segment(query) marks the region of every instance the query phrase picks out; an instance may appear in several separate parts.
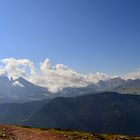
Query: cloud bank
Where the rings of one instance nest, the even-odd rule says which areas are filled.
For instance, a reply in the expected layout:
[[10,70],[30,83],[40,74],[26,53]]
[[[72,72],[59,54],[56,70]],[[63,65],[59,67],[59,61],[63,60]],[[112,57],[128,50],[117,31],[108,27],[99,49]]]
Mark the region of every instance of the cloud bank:
[[[89,84],[98,82],[100,80],[106,80],[111,78],[114,77],[107,74],[103,73],[96,72],[98,73],[92,73],[85,75],[78,73],[69,67],[62,64],[57,64],[53,66],[50,59],[47,58],[47,59],[39,64],[38,67],[34,67],[36,66],[30,60],[26,59],[21,59],[7,58],[5,59],[0,60],[0,75],[5,75],[9,77],[9,78],[12,77],[15,79],[19,77],[22,77],[26,79],[35,84],[45,87],[47,87],[49,90],[54,92],[60,90],[65,87],[81,87],[85,86]],[[137,71],[121,76],[125,79],[129,79],[134,78],[132,79],[140,78],[140,71]]]

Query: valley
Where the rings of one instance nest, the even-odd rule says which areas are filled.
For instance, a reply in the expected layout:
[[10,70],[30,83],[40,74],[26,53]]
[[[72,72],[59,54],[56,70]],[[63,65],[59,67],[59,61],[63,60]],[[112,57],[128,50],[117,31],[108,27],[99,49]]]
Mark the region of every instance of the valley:
[[27,103],[10,103],[0,104],[0,124],[9,124],[24,125],[32,127],[43,128],[56,128],[65,129],[69,128],[74,130],[81,131],[100,133],[110,133],[126,135],[135,136],[140,136],[140,107],[139,109],[140,103],[140,95],[120,94],[113,92],[106,92],[104,93],[91,94],[82,96],[74,97],[59,97],[52,99],[50,99],[39,101]]

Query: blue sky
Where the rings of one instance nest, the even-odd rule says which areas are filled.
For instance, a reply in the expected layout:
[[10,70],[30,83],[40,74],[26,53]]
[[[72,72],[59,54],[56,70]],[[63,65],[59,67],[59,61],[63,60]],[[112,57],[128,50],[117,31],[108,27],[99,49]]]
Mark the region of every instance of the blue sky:
[[0,3],[0,59],[11,57],[18,58],[26,58],[32,61],[36,64],[48,57],[55,63],[62,63],[81,73],[86,73],[99,71],[109,73],[126,73],[140,68],[140,15],[140,0],[1,0]]

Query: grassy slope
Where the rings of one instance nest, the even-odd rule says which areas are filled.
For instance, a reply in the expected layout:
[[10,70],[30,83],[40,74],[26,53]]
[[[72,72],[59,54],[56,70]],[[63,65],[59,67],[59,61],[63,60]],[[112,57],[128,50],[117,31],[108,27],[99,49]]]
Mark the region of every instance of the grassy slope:
[[120,135],[106,134],[100,134],[90,133],[77,131],[67,130],[51,129],[47,131],[49,131],[50,132],[63,135],[66,137],[67,137],[68,140],[140,140],[140,137],[132,137]]
[[[18,140],[18,137],[14,137],[14,135],[13,131],[17,131],[18,134],[18,130],[21,134],[21,130],[24,135],[25,135],[24,132],[26,132],[26,131],[33,134],[38,133],[42,134],[41,135],[45,132],[49,133],[50,135],[55,136],[55,135],[58,136],[58,135],[67,140],[140,140],[140,137],[131,137],[119,135],[107,134],[100,134],[90,133],[75,131],[67,129],[68,130],[54,129],[42,129],[32,128],[17,126],[10,126],[2,125],[4,126],[0,126],[0,140]],[[19,140],[23,140],[25,139],[21,139]],[[54,140],[53,137],[52,140]],[[57,140],[57,138],[54,139]],[[43,140],[45,139],[40,139]],[[27,136],[28,138],[28,135]]]

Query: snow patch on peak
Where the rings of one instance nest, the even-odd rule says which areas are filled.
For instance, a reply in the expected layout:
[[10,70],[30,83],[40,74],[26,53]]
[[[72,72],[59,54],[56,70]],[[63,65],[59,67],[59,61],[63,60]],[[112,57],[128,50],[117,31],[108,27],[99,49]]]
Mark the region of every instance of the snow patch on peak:
[[24,85],[22,85],[19,81],[15,81],[12,85],[16,87],[24,87]]

